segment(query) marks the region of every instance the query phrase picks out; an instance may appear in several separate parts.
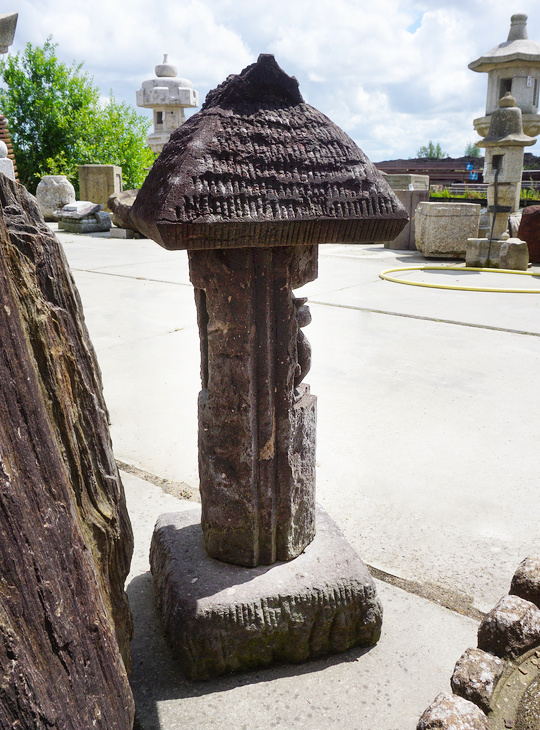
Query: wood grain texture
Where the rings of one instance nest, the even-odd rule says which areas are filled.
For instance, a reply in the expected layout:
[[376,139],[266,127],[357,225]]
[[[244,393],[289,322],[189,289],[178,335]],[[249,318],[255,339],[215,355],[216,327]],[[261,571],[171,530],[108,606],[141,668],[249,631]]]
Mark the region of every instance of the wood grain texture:
[[124,583],[131,559],[133,540],[123,492],[112,450],[99,370],[84,322],[81,303],[60,245],[43,221],[36,202],[23,187],[0,175],[0,465],[0,726],[33,730],[53,727],[86,730],[90,727],[124,729],[132,728],[134,711],[126,670],[130,663],[129,642],[132,630]]
[[272,56],[262,54],[257,61],[210,92],[200,112],[189,119],[174,132],[150,171],[132,209],[132,217],[139,229],[165,247],[172,249],[190,249],[304,245],[309,244],[392,240],[408,222],[408,214],[381,175],[350,137],[322,113],[304,102],[298,90],[298,82],[280,69]]

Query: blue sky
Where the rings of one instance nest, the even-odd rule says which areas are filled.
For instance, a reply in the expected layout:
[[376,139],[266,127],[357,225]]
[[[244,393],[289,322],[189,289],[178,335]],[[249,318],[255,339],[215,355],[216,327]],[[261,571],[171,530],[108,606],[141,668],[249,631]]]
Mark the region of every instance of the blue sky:
[[135,106],[135,93],[166,52],[178,68],[178,75],[191,81],[203,100],[209,90],[256,59],[259,53],[273,53],[283,70],[297,77],[304,99],[330,117],[346,131],[373,161],[414,156],[419,147],[431,139],[453,156],[463,155],[466,144],[477,139],[471,121],[484,113],[487,75],[471,72],[466,65],[507,38],[512,13],[528,13],[529,38],[540,41],[540,4],[535,0],[320,0],[167,0],[151,3],[146,0],[1,0],[0,12],[19,12],[19,20],[12,52],[21,51],[27,42],[41,45],[50,34],[58,45],[57,54],[63,62],[82,61],[104,96],[110,93]]

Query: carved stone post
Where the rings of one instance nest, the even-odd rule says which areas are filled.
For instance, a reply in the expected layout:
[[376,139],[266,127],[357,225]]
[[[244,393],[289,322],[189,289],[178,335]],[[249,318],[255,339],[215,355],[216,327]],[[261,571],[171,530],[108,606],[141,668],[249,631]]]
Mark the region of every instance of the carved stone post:
[[[197,308],[201,347],[201,390],[199,400],[199,468],[202,514],[163,515],[156,526],[150,556],[158,600],[170,638],[190,677],[201,678],[280,660],[298,661],[358,644],[369,645],[378,640],[382,616],[374,585],[366,569],[325,513],[315,507],[315,443],[316,401],[302,381],[310,366],[310,345],[301,330],[311,319],[305,300],[294,297],[293,290],[316,278],[318,243],[353,243],[392,240],[407,223],[408,215],[381,176],[349,137],[321,113],[304,103],[295,80],[281,70],[272,56],[262,55],[257,62],[209,93],[201,111],[178,128],[154,165],[133,206],[132,217],[137,228],[168,249],[187,249]],[[208,556],[201,552],[200,527]]]
[[316,400],[300,382],[303,373],[298,354],[299,316],[292,290],[317,277],[317,252],[314,246],[194,251],[189,254],[191,280],[195,287],[201,343],[201,366],[202,388],[199,399],[199,467],[202,508],[202,524],[207,551],[213,557],[247,566],[273,563],[277,560],[289,560],[300,554],[315,535],[315,438]]

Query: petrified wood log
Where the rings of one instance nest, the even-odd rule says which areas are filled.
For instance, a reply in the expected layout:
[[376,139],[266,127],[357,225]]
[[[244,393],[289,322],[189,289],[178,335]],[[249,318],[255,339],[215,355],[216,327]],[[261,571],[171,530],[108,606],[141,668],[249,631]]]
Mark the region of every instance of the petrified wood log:
[[113,456],[99,370],[84,322],[80,300],[58,240],[43,223],[36,201],[20,186],[0,174],[0,470],[0,548],[2,556],[0,606],[0,726],[31,730],[48,727],[86,730],[90,727],[124,729],[132,728],[134,711],[126,670],[130,662],[131,618],[123,587],[134,546],[123,491]]

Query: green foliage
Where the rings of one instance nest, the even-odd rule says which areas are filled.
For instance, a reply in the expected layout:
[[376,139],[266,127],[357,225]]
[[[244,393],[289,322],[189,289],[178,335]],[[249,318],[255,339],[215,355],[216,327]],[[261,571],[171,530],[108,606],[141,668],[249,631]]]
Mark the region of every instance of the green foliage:
[[435,144],[429,139],[428,145],[420,147],[417,153],[417,158],[436,159],[442,159],[448,157],[448,154],[442,150],[440,143]]
[[477,147],[474,142],[471,142],[466,145],[464,156],[469,157],[480,158],[482,155],[480,148]]
[[49,36],[42,48],[28,43],[23,53],[17,53],[0,62],[0,78],[7,88],[0,88],[0,110],[8,120],[20,180],[33,194],[43,174],[65,174],[78,192],[78,166],[84,164],[115,164],[122,166],[125,189],[140,187],[145,176],[144,168],[151,166],[155,157],[146,144],[146,134],[151,122],[126,104],[117,102],[112,95],[105,105],[100,103],[100,94],[91,77],[81,71],[83,64],[74,62],[69,67],[56,58],[56,45]]

